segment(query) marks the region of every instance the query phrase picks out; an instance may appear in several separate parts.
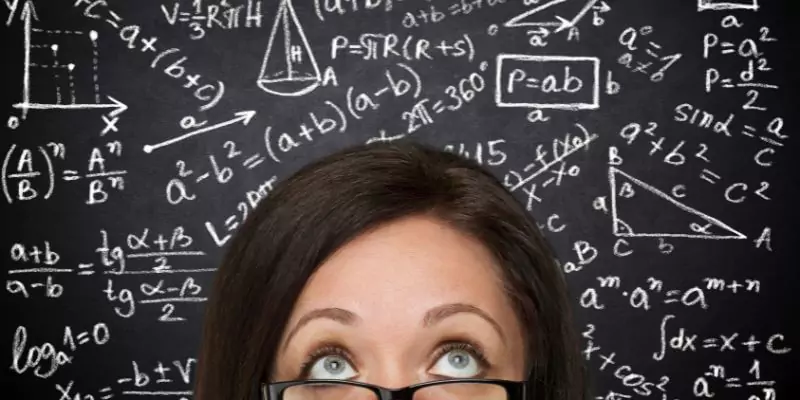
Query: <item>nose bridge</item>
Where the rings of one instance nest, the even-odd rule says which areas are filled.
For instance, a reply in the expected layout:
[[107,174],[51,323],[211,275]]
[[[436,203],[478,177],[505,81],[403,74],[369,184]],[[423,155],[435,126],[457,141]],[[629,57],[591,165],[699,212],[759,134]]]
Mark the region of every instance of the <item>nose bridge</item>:
[[375,360],[376,364],[370,370],[366,379],[369,382],[389,390],[385,394],[390,393],[398,397],[406,394],[401,390],[417,382],[419,377],[415,366],[407,359],[407,355],[401,354],[394,352],[384,352],[379,359]]
[[413,390],[408,387],[408,385],[406,386],[392,389],[386,388],[382,391],[382,400],[412,400],[412,394]]

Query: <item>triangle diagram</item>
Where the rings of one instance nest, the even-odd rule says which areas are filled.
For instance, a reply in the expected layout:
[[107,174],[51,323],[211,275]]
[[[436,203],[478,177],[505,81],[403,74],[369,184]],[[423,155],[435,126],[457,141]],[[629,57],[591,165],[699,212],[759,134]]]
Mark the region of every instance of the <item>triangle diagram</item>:
[[512,18],[504,23],[504,26],[508,28],[521,27],[543,27],[547,26],[556,27],[564,27],[566,24],[573,25],[581,18],[597,0],[549,0]]
[[613,233],[619,237],[676,237],[702,239],[746,239],[746,236],[723,222],[685,204],[666,193],[614,167],[609,167],[609,181],[611,193],[611,206],[613,222]]

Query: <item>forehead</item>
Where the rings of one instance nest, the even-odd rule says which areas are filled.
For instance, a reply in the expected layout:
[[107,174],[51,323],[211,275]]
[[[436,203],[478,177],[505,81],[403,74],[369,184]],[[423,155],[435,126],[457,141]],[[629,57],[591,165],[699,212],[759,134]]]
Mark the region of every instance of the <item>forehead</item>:
[[367,318],[372,314],[388,309],[397,312],[398,303],[407,314],[421,314],[427,309],[446,302],[467,302],[500,313],[506,306],[496,262],[487,248],[478,240],[451,227],[441,220],[425,216],[411,216],[387,223],[359,236],[339,249],[326,260],[309,280],[296,305],[297,311],[322,307],[336,307],[347,308]]

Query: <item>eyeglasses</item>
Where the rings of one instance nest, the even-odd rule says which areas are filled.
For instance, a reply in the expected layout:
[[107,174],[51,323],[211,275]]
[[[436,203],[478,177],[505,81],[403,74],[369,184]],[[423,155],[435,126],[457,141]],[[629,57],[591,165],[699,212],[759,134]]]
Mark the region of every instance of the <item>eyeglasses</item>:
[[262,383],[256,388],[258,395],[251,398],[262,400],[417,400],[524,400],[526,395],[526,381],[515,381],[496,379],[465,378],[467,379],[450,379],[424,382],[397,389],[390,389],[362,382],[330,379],[299,380],[270,383]]

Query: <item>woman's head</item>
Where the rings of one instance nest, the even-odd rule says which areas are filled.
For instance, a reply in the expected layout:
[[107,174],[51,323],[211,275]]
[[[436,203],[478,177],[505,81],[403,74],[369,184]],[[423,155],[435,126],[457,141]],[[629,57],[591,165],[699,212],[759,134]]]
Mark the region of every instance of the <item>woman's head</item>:
[[566,285],[547,244],[532,218],[495,177],[470,160],[408,141],[356,146],[345,149],[308,165],[283,182],[256,208],[232,241],[219,270],[208,303],[196,390],[197,399],[246,399],[255,383],[299,379],[353,379],[391,388],[436,379],[480,377],[530,381],[531,398],[575,400],[583,397],[579,352],[569,309]]
[[[302,379],[358,379],[387,387],[401,387],[435,378],[470,378],[487,376],[516,380],[524,380],[524,332],[502,287],[494,258],[479,241],[450,227],[433,215],[415,215],[383,224],[357,237],[333,253],[316,271],[304,288],[294,308],[277,353],[271,381]],[[308,360],[308,355],[318,353],[319,360]]]

